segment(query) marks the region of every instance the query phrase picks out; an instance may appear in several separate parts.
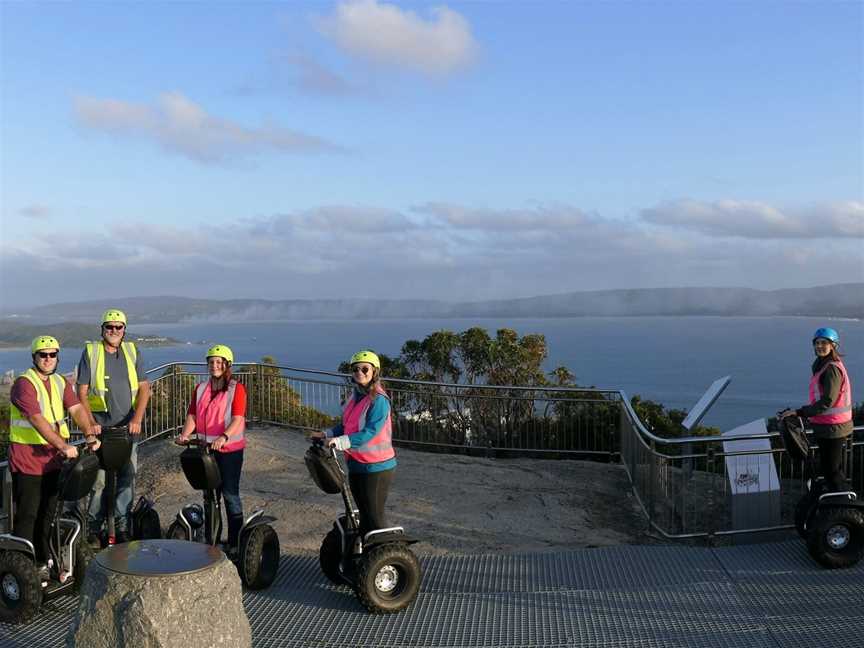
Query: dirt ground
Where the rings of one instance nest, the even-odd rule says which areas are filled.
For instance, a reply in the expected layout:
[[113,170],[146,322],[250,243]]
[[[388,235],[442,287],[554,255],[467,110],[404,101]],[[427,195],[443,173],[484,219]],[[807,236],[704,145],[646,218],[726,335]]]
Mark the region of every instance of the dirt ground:
[[[644,536],[647,524],[630,490],[624,469],[618,465],[585,461],[518,459],[493,459],[429,453],[397,448],[398,465],[387,506],[390,523],[401,525],[420,542],[413,547],[420,554],[445,554],[537,551],[654,542]],[[283,553],[313,553],[343,508],[341,496],[325,494],[314,484],[302,460],[309,443],[300,432],[274,428],[249,429],[241,486],[245,515],[260,507],[279,519],[275,523]],[[190,488],[178,464],[181,449],[167,440],[157,440],[141,446],[137,492],[154,499],[164,529],[183,504],[201,501],[200,494]]]

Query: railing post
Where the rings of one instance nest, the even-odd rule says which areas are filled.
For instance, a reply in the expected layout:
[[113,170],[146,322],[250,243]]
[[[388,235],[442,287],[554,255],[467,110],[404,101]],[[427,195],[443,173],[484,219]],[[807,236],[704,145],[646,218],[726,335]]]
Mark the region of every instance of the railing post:
[[255,379],[257,383],[259,399],[258,408],[258,423],[260,424],[264,419],[263,405],[264,403],[264,395],[263,366],[259,362],[256,366],[256,375]]
[[708,518],[707,529],[709,546],[713,546],[715,539],[716,522],[715,499],[715,486],[716,482],[715,465],[715,459],[716,451],[712,445],[707,448],[706,455],[706,469],[710,482],[707,499]]
[[657,463],[656,442],[652,439],[650,445],[650,450],[648,504],[647,509],[649,530],[655,516],[656,494],[657,470]]
[[178,365],[176,364],[171,367],[171,386],[169,402],[169,410],[171,413],[170,426],[176,433],[177,425],[177,417],[178,413],[177,404],[178,378]]

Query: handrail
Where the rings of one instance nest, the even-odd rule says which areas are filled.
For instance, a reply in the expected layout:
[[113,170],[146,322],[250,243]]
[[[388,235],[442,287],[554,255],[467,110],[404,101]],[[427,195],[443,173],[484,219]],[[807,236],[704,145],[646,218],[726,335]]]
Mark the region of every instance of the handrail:
[[[562,386],[496,385],[423,381],[386,377],[395,414],[393,428],[394,442],[409,447],[471,453],[514,453],[519,456],[599,456],[622,463],[638,504],[646,515],[648,531],[670,539],[717,537],[791,528],[766,517],[759,528],[736,529],[730,522],[729,482],[735,462],[761,462],[769,456],[777,471],[767,484],[787,498],[780,521],[789,521],[788,501],[803,487],[801,467],[790,462],[785,450],[773,444],[762,449],[727,451],[719,442],[777,438],[779,433],[670,437],[661,436],[646,427],[624,390]],[[341,411],[341,403],[352,383],[349,374],[268,363],[237,363],[235,376],[247,386],[247,421],[301,429],[314,429],[331,425]],[[206,362],[170,362],[147,370],[153,389],[141,442],[180,430],[195,384],[206,378]],[[850,475],[864,473],[864,439],[849,443]]]

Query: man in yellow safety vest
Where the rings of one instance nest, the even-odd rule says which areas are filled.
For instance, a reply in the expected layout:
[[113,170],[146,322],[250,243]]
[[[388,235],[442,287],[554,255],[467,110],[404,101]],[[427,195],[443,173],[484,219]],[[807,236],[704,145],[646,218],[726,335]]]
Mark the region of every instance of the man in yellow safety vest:
[[[135,441],[129,462],[119,471],[115,504],[115,531],[118,543],[126,540],[128,513],[133,501],[135,476],[137,469],[137,443],[150,393],[141,355],[134,343],[125,341],[127,319],[125,313],[117,309],[109,309],[102,316],[101,341],[86,343],[78,367],[77,394],[95,431],[100,434],[102,427],[128,426],[129,433]],[[98,536],[105,521],[106,504],[104,491],[105,481],[104,471],[100,470],[92,492],[88,515],[88,541],[95,546],[98,542]]]
[[92,450],[98,449],[99,444],[85,412],[67,379],[56,373],[59,360],[60,345],[56,338],[44,334],[32,340],[31,351],[33,366],[15,380],[10,395],[10,442],[8,456],[13,482],[13,496],[15,512],[12,533],[33,543],[37,562],[44,562],[48,556],[48,538],[51,514],[56,509],[60,471],[64,459],[75,459],[78,455],[78,449],[68,442],[70,435],[65,419],[68,412],[83,432]]

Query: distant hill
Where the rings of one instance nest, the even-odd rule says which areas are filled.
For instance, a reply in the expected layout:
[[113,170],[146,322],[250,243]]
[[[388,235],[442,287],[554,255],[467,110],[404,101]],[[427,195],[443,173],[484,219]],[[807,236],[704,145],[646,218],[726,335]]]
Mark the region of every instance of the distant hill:
[[17,321],[91,321],[107,307],[121,307],[134,323],[163,323],[185,321],[237,321],[270,320],[493,317],[655,316],[802,316],[864,318],[864,283],[849,283],[809,288],[768,291],[733,287],[638,289],[588,291],[493,301],[451,302],[428,300],[325,299],[317,300],[263,300],[259,299],[207,300],[178,297],[150,297],[107,299],[98,301],[47,305],[18,314]]
[[[0,320],[0,348],[29,347],[33,339],[39,335],[50,335],[56,337],[63,348],[72,347],[80,351],[86,341],[98,339],[100,331],[98,325],[84,324],[77,322],[63,322],[51,324],[38,324],[32,323],[28,320],[15,319]],[[127,332],[126,339],[131,340],[142,346],[165,346],[180,343],[172,338],[150,334],[143,336],[136,335],[133,329]]]

